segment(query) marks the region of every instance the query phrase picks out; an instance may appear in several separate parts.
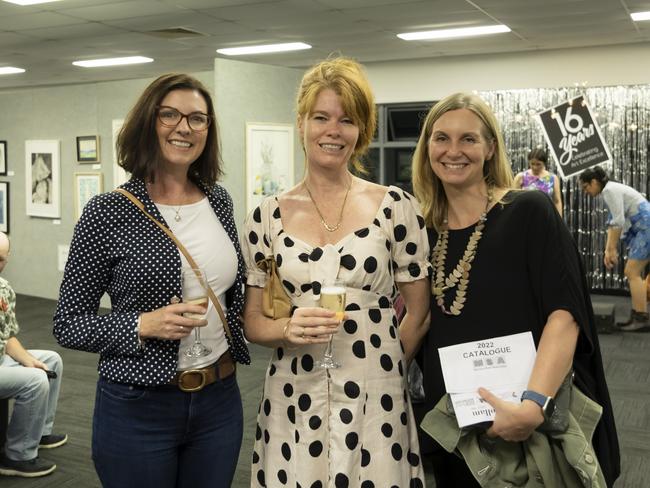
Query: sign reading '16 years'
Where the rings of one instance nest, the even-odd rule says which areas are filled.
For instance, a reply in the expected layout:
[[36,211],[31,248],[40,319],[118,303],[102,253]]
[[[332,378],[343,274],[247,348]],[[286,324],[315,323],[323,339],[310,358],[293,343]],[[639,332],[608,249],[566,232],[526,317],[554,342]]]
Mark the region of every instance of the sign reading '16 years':
[[539,115],[547,141],[551,148],[561,174],[564,178],[579,173],[586,168],[611,161],[611,155],[608,147],[603,138],[599,128],[583,96],[580,96],[542,112]]

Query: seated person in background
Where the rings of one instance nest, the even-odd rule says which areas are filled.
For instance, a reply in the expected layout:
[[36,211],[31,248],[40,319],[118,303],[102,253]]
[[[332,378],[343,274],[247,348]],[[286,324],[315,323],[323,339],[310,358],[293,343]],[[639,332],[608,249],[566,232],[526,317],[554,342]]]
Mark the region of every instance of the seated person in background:
[[560,215],[563,216],[563,207],[562,203],[559,179],[555,174],[551,173],[546,169],[548,159],[546,151],[541,147],[537,147],[528,153],[529,169],[516,175],[514,184],[514,188],[537,190],[541,191],[549,195]]
[[[59,447],[67,442],[67,435],[53,435],[52,431],[61,382],[62,366],[62,359],[56,352],[43,350],[25,350],[16,336],[19,330],[15,315],[15,293],[8,282],[0,277],[0,398],[15,398],[13,412],[8,427],[6,443],[3,454],[0,458],[0,475],[27,477],[38,477],[52,473],[56,468],[55,464],[38,457],[38,449]],[[5,268],[9,254],[9,239],[5,234],[0,232],[0,272]],[[52,371],[57,376],[48,379],[47,371]]]

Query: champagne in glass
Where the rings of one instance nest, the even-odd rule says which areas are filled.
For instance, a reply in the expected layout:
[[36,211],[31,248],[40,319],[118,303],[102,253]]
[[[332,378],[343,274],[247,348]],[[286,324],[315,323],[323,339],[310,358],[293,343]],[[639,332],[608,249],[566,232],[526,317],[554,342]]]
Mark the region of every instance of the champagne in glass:
[[[340,321],[343,319],[346,302],[346,290],[344,282],[339,279],[333,280],[326,280],[321,287],[320,294],[320,307],[336,312],[336,318]],[[332,349],[332,337],[331,335],[324,353],[323,359],[317,362],[317,366],[322,368],[335,369],[342,365],[333,358]]]
[[[183,303],[195,305],[201,305],[205,306],[207,314],[208,297],[207,288],[209,286],[206,277],[205,272],[199,268],[181,268],[181,273],[183,300]],[[194,358],[205,356],[211,353],[211,349],[203,344],[200,339],[200,327],[194,327],[194,342],[184,353],[186,357]],[[201,320],[205,318],[205,314],[185,313],[184,316],[192,319]]]

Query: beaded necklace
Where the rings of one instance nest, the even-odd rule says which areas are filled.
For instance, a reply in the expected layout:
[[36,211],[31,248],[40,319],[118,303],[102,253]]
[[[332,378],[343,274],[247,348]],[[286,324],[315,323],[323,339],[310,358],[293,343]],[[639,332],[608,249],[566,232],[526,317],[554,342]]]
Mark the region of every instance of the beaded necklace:
[[[469,239],[463,255],[449,275],[445,277],[446,258],[449,233],[447,220],[444,221],[445,229],[440,233],[432,254],[432,263],[434,270],[434,279],[431,286],[431,290],[437,304],[445,314],[459,316],[467,298],[467,290],[469,283],[469,275],[472,263],[476,255],[476,250],[484,229],[489,205],[493,199],[493,190],[489,187],[485,211],[480,215],[479,221]],[[456,292],[449,309],[445,305],[445,292],[456,287]]]

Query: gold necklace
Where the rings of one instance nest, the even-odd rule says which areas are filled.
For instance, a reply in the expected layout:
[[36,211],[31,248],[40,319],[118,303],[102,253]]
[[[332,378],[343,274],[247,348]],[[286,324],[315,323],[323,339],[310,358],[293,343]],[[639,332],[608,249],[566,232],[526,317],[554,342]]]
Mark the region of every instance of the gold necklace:
[[[445,277],[445,267],[449,232],[447,224],[440,234],[432,254],[432,264],[434,268],[434,280],[431,285],[431,289],[437,304],[445,314],[459,316],[467,298],[467,290],[469,283],[469,273],[471,269],[471,265],[476,255],[478,243],[482,236],[482,232],[485,226],[489,204],[493,199],[493,190],[489,187],[485,211],[480,216],[479,221],[469,239],[463,255],[451,273]],[[456,287],[455,296],[448,310],[445,306],[445,291]]]
[[175,215],[174,219],[176,222],[180,222],[181,220],[180,212],[181,206],[176,207],[178,208],[171,208],[175,211]]
[[338,221],[335,225],[331,225],[326,222],[324,217],[317,205],[311,193],[306,181],[303,179],[303,183],[312,202],[321,220],[321,223],[325,229],[329,232],[334,232],[339,229],[342,223],[343,215],[344,210],[348,195],[350,191],[352,183],[352,179],[351,179],[346,191],[341,208],[339,216]]

